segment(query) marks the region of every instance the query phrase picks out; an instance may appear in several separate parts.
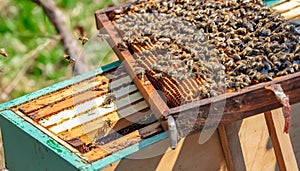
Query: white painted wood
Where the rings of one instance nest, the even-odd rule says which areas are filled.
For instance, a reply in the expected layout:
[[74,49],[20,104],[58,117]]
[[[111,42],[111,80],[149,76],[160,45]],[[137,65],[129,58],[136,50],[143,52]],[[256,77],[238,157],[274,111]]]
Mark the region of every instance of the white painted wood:
[[280,13],[281,13],[287,10],[295,7],[299,5],[300,5],[300,1],[294,0],[292,1],[291,1],[278,5],[277,5],[271,8],[273,9]]
[[137,90],[137,88],[134,84],[130,84],[132,85],[129,85],[118,90],[114,91],[111,92],[115,95],[116,98],[119,98],[126,95],[130,95],[128,94]]
[[298,17],[299,19],[300,11],[300,7],[296,8],[287,12],[281,14],[285,17],[285,18],[289,20],[290,19],[295,18],[293,17]]
[[106,97],[106,95],[102,96],[92,100],[76,106],[73,109],[67,110],[62,111],[55,115],[53,115],[48,118],[41,119],[39,122],[41,125],[46,127],[60,123],[64,121],[64,120],[71,119],[78,116],[78,115],[82,114],[88,110],[96,106],[101,105]]
[[123,77],[117,80],[113,81],[110,83],[109,82],[109,87],[110,89],[114,89],[120,86],[120,85],[132,82],[132,79],[128,76],[124,77]]
[[49,130],[56,134],[57,134],[64,131],[69,130],[77,126],[81,125],[90,121],[97,118],[114,111],[116,110],[115,105],[103,108],[97,108],[88,112],[89,113],[84,114],[61,123],[61,124],[49,128]]
[[130,95],[123,98],[119,99],[116,100],[116,105],[118,109],[119,109],[128,105],[129,104],[130,104],[142,99],[143,98],[141,94],[139,93],[141,92],[137,92],[135,93]]
[[124,118],[139,111],[140,111],[149,107],[147,103],[145,102],[147,101],[141,101],[134,105],[131,105],[123,109],[117,111],[119,115],[120,118]]

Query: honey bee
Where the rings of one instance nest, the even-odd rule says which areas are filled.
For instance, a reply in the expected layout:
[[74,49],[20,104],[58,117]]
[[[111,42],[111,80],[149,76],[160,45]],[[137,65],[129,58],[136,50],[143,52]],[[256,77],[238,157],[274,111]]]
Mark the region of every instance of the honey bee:
[[145,69],[141,67],[136,67],[135,70],[135,72],[138,78],[144,80],[145,73]]
[[118,45],[117,45],[120,50],[123,51],[127,50],[128,48],[128,47],[125,42],[121,41],[123,42],[118,43]]
[[162,73],[158,73],[152,76],[157,80],[163,79],[161,78],[163,77]]
[[0,54],[4,57],[8,57],[8,55],[5,49],[3,48],[0,49]]
[[74,59],[69,55],[68,54],[64,54],[64,59],[68,62],[69,62],[72,67],[74,67],[76,62],[75,59]]
[[78,40],[80,40],[82,45],[83,45],[88,42],[89,39],[85,36],[81,37],[79,37]]
[[115,102],[116,98],[114,94],[112,93],[108,93],[105,98],[104,100],[100,106],[104,107],[108,107],[111,103]]
[[81,36],[77,39],[81,41],[82,45],[83,45],[87,42],[88,42],[89,39],[86,37],[85,30],[83,26],[78,25],[77,24],[74,28],[79,31],[80,35]]

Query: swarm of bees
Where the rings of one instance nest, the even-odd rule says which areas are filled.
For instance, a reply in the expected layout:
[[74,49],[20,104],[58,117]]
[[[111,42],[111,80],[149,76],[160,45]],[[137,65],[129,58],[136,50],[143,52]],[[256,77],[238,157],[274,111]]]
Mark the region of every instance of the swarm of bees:
[[[300,31],[290,24],[279,14],[272,11],[259,0],[228,0],[224,1],[210,0],[198,0],[194,1],[186,0],[171,1],[161,0],[153,0],[151,1],[140,1],[122,10],[116,11],[113,22],[118,31],[122,34],[122,41],[118,45],[121,50],[128,50],[134,53],[138,75],[146,74],[149,79],[155,87],[162,91],[167,98],[168,105],[174,107],[195,100],[219,95],[228,91],[234,91],[255,84],[272,80],[276,77],[294,73],[299,71],[300,59]],[[181,98],[177,99],[179,94]]]

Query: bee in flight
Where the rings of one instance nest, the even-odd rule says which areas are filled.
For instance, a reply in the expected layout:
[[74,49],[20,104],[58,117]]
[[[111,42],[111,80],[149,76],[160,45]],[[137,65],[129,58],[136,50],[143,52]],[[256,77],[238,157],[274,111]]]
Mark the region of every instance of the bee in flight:
[[71,64],[72,67],[74,67],[76,62],[75,59],[73,59],[70,55],[66,54],[64,54],[64,59]]
[[8,55],[5,49],[3,48],[0,49],[0,54],[4,57],[8,57]]

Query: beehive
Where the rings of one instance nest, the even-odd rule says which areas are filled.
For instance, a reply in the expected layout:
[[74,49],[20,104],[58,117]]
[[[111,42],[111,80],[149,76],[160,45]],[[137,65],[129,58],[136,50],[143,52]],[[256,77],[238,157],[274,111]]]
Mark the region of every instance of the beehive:
[[[147,146],[151,150],[155,143],[166,138],[167,136],[153,114],[159,117],[165,114],[178,113],[179,108],[169,109],[165,103],[154,105],[156,101],[161,102],[158,92],[147,82],[147,77],[142,81],[136,78],[129,65],[126,65],[130,75],[123,69],[116,69],[121,62],[116,62],[95,71],[54,85],[12,101],[6,103],[0,106],[1,115],[0,120],[6,153],[7,167],[11,170],[44,170],[48,169],[55,170],[89,170],[98,170],[135,152]],[[225,111],[225,116],[221,124],[229,123],[265,111],[280,107],[271,93],[265,90],[263,87],[272,83],[267,83],[255,86],[240,92],[230,94]],[[221,101],[225,96],[197,102],[189,106],[182,106],[186,118],[177,119],[175,114],[181,137],[189,133],[194,124],[187,124],[190,115],[198,114],[190,111],[201,106],[199,117],[193,131],[201,130],[204,125],[207,111],[212,101]],[[203,168],[206,158],[216,161],[226,170],[224,163],[224,158],[218,137],[216,132],[209,143],[214,145],[201,146],[199,154],[197,159],[201,159]],[[286,76],[272,82],[281,84],[285,91],[290,97],[292,103],[299,102],[298,91],[299,73],[294,75]],[[110,92],[116,93],[117,99],[116,103],[104,105],[103,102]],[[260,126],[261,116],[257,116],[253,123]],[[117,54],[125,54],[126,59],[129,54],[116,50]],[[151,98],[142,98],[146,91]],[[218,166],[212,166],[210,162],[206,162],[214,170]],[[100,27],[99,18],[99,13],[95,13]],[[134,77],[135,87],[129,75]],[[188,147],[188,149],[196,149],[195,144],[191,144],[194,148]],[[191,153],[181,157],[184,158],[190,157]],[[259,129],[253,129],[256,136]],[[150,164],[145,159],[143,165]],[[266,98],[262,96],[267,94],[271,98]],[[185,168],[193,168],[192,164]],[[104,22],[104,27],[110,24]],[[259,97],[254,102],[253,97]],[[151,104],[151,111],[147,105]],[[109,42],[114,44],[114,39]],[[181,165],[175,168],[180,169]],[[135,106],[133,111],[131,106]],[[97,108],[98,112],[93,112]],[[194,135],[193,141],[196,139]]]
[[[232,121],[240,119],[273,109],[278,108],[280,105],[276,103],[274,96],[272,98],[272,93],[265,89],[265,87],[274,84],[280,84],[290,99],[291,104],[298,102],[299,100],[294,93],[289,93],[290,90],[297,92],[299,86],[298,81],[299,73],[289,74],[291,75],[277,77],[266,82],[257,84],[259,79],[255,79],[250,81],[252,85],[248,87],[231,92],[230,85],[227,89],[220,86],[215,86],[225,93],[208,99],[203,99],[203,95],[207,94],[196,90],[198,86],[208,88],[209,90],[210,86],[202,86],[207,84],[200,78],[187,78],[181,81],[176,80],[172,77],[167,76],[166,72],[158,73],[164,76],[160,79],[156,79],[157,70],[155,65],[151,70],[151,65],[159,60],[154,54],[145,56],[144,52],[148,52],[151,47],[157,45],[151,45],[152,38],[155,33],[150,32],[151,41],[146,45],[138,44],[138,38],[131,39],[126,36],[126,41],[133,42],[127,46],[133,48],[128,50],[117,46],[125,43],[121,41],[122,34],[126,35],[121,29],[122,25],[113,19],[119,15],[118,19],[121,20],[123,16],[118,12],[129,10],[127,18],[137,18],[133,15],[139,11],[139,6],[147,6],[143,9],[150,12],[150,17],[142,18],[141,21],[147,21],[151,16],[151,10],[155,11],[159,14],[158,10],[158,6],[153,5],[155,1],[138,4],[127,4],[116,7],[110,8],[96,12],[96,17],[98,29],[102,32],[111,35],[109,42],[119,57],[124,63],[126,68],[144,97],[153,97],[145,100],[152,105],[154,110],[163,117],[171,115],[178,118],[178,114],[198,112],[198,117],[191,120],[191,116],[181,117],[181,121],[177,120],[179,127],[184,127],[192,122],[197,124],[194,126],[180,129],[181,135],[185,135],[191,130],[201,130],[204,124],[213,126],[219,123],[221,117],[220,125],[228,123]],[[139,73],[136,74],[136,67],[141,61],[146,74],[143,79],[136,77]],[[212,108],[215,110],[210,112],[214,113],[212,122],[206,122],[207,115]],[[222,6],[222,3],[214,1],[208,1],[205,5],[218,5]],[[186,4],[185,1],[178,1],[173,4],[179,4],[178,9]],[[175,7],[172,12],[161,12],[173,15],[173,13],[177,13]],[[212,102],[222,107],[210,107]],[[278,16],[265,7],[262,7],[273,15]],[[135,32],[138,33],[143,32],[137,26]],[[260,33],[254,30],[251,34],[255,35]],[[298,39],[293,43],[298,47]],[[260,7],[260,5],[253,3],[256,7]],[[230,72],[226,66],[225,72]],[[188,20],[188,13],[184,19]],[[169,66],[169,70],[172,70],[173,66]],[[148,12],[139,15],[142,17]],[[254,62],[248,61],[249,64],[255,63]],[[222,105],[226,100],[226,106]],[[299,64],[295,61],[298,69]],[[159,4],[163,6],[163,2]],[[204,45],[206,41],[200,45]],[[163,93],[163,97],[159,96]],[[160,20],[156,17],[151,17],[154,18]],[[283,19],[280,20],[285,23]],[[285,86],[289,85],[294,87]],[[166,36],[162,36],[164,39]]]
[[[149,107],[126,72],[122,67],[118,68],[119,62],[115,62],[106,67],[61,83],[57,84],[21,98],[1,105],[1,126],[6,127],[11,127],[10,122],[11,122],[28,133],[41,143],[45,145],[67,161],[71,163],[72,167],[82,170],[98,169],[116,160],[130,152],[135,151],[141,148],[146,144],[155,142],[165,137],[165,133],[160,134],[162,129]],[[18,154],[11,151],[13,147],[14,143],[4,144],[7,152],[6,156],[9,163],[6,165],[12,170],[17,170],[21,168],[27,170],[34,170],[33,165],[26,168],[22,165],[14,165],[11,163],[17,159]],[[7,129],[2,129],[5,141],[3,143],[15,140],[17,144],[20,140],[13,136],[18,133],[13,133],[9,134]],[[110,103],[106,103],[108,96],[113,93],[115,98]],[[130,145],[133,149],[121,152],[124,149]],[[47,169],[51,163],[40,166]],[[57,167],[63,167],[63,164],[57,162]],[[156,140],[147,138],[156,135]],[[98,162],[105,159],[109,163],[103,162]],[[26,159],[22,159],[25,161],[30,162]],[[117,156],[111,155],[116,153]]]

